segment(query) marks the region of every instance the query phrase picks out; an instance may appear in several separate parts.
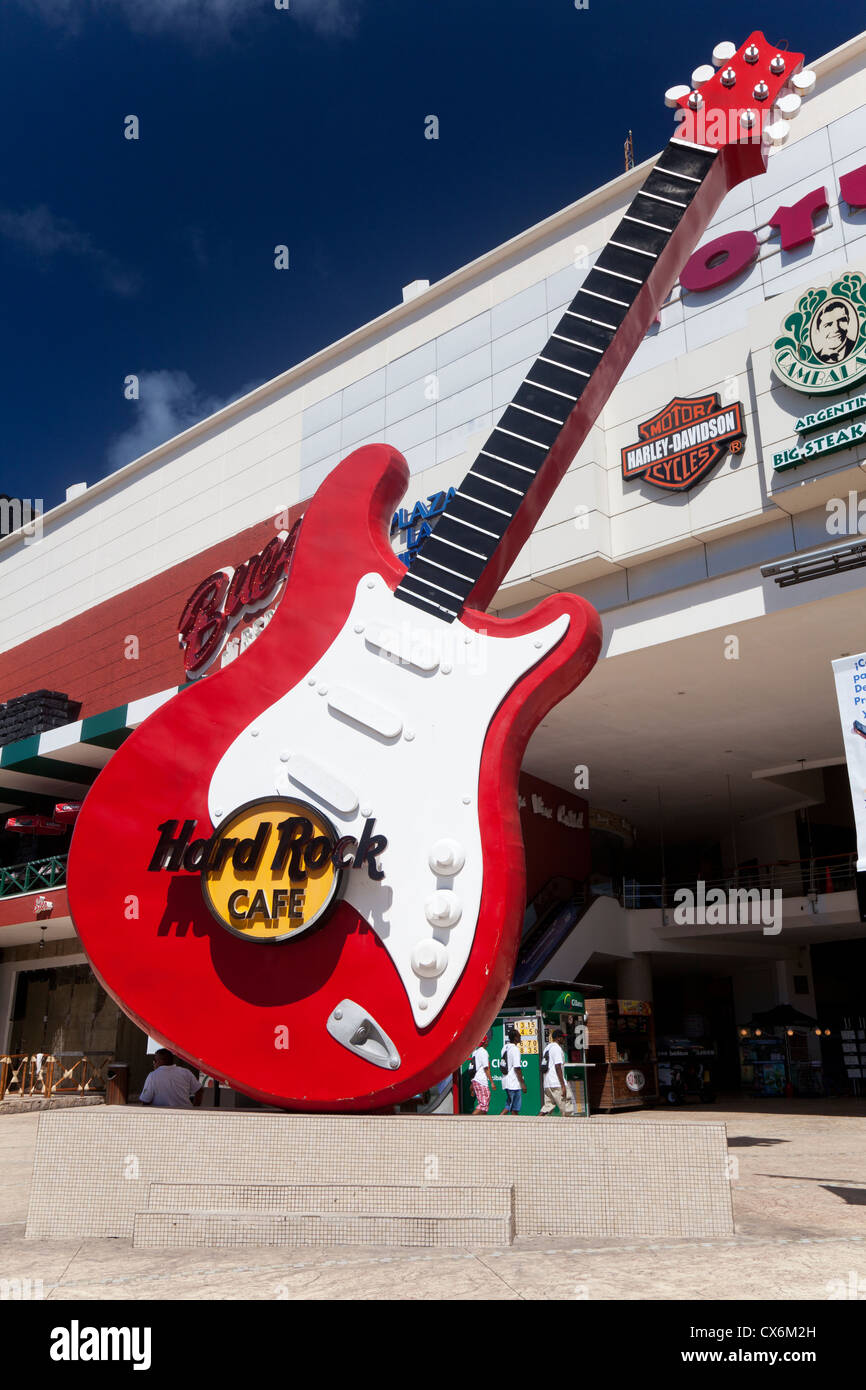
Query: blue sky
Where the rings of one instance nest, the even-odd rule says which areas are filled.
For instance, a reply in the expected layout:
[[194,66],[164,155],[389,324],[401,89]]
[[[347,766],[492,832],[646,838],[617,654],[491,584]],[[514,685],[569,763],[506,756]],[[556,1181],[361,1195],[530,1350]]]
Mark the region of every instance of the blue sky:
[[[863,24],[860,4],[730,0],[723,25],[702,6],[632,0],[591,0],[583,11],[570,0],[290,0],[287,11],[271,0],[2,0],[0,11],[2,170],[0,184],[3,445],[0,492],[61,501],[68,483],[95,480],[252,386],[273,376],[400,301],[401,287],[417,277],[436,280],[620,172],[624,134],[633,128],[638,161],[662,146],[673,129],[662,91],[687,77],[722,37],[739,43],[753,27],[813,58],[851,37]],[[132,372],[142,377],[141,401],[124,400],[123,379]],[[290,247],[290,270],[274,270],[275,245]],[[124,139],[124,117],[139,117],[140,139]],[[424,139],[425,116],[439,116],[439,140]]]

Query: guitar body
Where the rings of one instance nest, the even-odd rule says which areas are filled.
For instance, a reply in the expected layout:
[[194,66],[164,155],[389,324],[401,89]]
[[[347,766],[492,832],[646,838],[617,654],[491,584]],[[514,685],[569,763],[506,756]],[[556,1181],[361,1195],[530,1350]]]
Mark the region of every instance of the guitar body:
[[[555,595],[521,618],[502,621],[468,609],[451,625],[396,599],[393,592],[405,571],[388,544],[390,521],[409,481],[405,460],[390,447],[374,444],[351,454],[323,483],[303,517],[283,598],[266,630],[237,660],[179,693],[149,717],[116,752],[88,794],[75,829],[69,863],[69,897],[76,928],[103,986],[140,1027],[192,1063],[261,1101],[300,1110],[368,1110],[404,1100],[440,1081],[462,1062],[493,1020],[511,981],[524,913],[524,870],[517,801],[518,770],[528,738],[547,711],[579,684],[597,659],[600,622],[592,606],[573,595]],[[164,824],[193,822],[195,840],[214,839],[240,808],[281,801],[310,808],[352,846],[374,833],[388,842],[378,855],[342,873],[341,894],[319,923],[278,940],[226,928],[209,906],[200,868],[153,866]]]

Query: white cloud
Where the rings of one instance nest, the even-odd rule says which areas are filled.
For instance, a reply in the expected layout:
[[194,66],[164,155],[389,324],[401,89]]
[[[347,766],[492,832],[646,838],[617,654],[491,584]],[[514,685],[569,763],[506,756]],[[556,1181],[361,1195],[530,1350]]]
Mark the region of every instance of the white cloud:
[[75,227],[69,220],[54,214],[45,204],[17,211],[0,208],[0,236],[25,248],[40,261],[47,263],[58,257],[69,256],[88,263],[107,287],[114,293],[123,296],[135,295],[139,287],[139,277],[133,272],[127,271],[112,257],[95,245],[89,234]]
[[[178,33],[198,39],[225,37],[252,17],[266,14],[275,7],[272,0],[17,0],[19,6],[72,32],[79,32],[88,12],[100,11],[119,13],[135,31],[147,33]],[[292,16],[322,35],[337,36],[354,32],[361,0],[289,0],[289,10],[276,12],[276,20],[280,21]]]
[[254,388],[248,384],[224,399],[201,393],[185,370],[162,370],[139,372],[139,399],[129,403],[129,409],[135,412],[133,423],[110,443],[107,450],[107,459],[112,470],[119,468],[189,428]]

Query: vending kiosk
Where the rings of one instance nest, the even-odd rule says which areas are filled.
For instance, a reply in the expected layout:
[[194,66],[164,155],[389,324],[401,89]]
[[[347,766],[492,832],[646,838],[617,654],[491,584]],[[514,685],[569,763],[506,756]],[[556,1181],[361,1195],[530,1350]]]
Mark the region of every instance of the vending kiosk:
[[[586,992],[600,992],[600,986],[551,980],[541,980],[513,988],[506,997],[505,1004],[491,1026],[486,1047],[489,1054],[492,1086],[489,1115],[500,1115],[506,1107],[501,1075],[501,1061],[509,1030],[515,1028],[519,1034],[522,1068],[527,1090],[522,1099],[521,1115],[538,1116],[543,1105],[542,1059],[545,1048],[555,1030],[561,1029],[565,1036],[563,1047],[565,1080],[571,1097],[573,1115],[584,1117],[589,1115],[589,1089],[587,1079]],[[459,1069],[459,1113],[470,1114],[475,1110],[468,1060]]]

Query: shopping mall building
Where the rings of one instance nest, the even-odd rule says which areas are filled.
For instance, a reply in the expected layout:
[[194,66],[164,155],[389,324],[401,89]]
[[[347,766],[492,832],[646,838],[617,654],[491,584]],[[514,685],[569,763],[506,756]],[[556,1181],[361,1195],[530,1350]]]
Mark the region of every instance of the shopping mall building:
[[[603,653],[589,679],[549,714],[528,744],[521,792],[529,874],[526,930],[516,980],[591,981],[612,998],[652,1002],[656,1035],[713,1057],[719,1086],[751,1089],[758,1067],[755,1014],[787,1003],[812,1023],[795,1037],[798,1087],[859,1091],[866,1008],[866,932],[856,893],[857,836],[832,661],[866,651],[866,355],[866,32],[813,64],[819,84],[764,177],[743,183],[722,205],[491,606],[499,616],[519,614],[553,591],[577,592],[595,604],[604,625]],[[53,817],[57,802],[77,802],[129,733],[183,685],[243,656],[281,600],[281,572],[257,585],[254,558],[287,535],[323,479],[354,448],[378,440],[397,446],[410,464],[411,486],[394,523],[394,546],[406,559],[430,531],[649,170],[648,160],[433,285],[418,280],[383,315],[92,486],[78,486],[37,524],[0,538],[0,811],[8,818]],[[15,1057],[54,1053],[79,1072],[113,1054],[142,1074],[145,1041],[95,981],[74,930],[64,884],[70,830],[36,834],[0,832],[0,1053]],[[805,334],[824,369],[800,371],[790,343]],[[192,639],[195,615],[212,605],[207,650]],[[710,890],[721,889],[726,906],[707,911]],[[760,890],[746,909],[731,890]],[[238,575],[228,598],[218,572]]]

